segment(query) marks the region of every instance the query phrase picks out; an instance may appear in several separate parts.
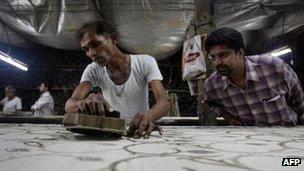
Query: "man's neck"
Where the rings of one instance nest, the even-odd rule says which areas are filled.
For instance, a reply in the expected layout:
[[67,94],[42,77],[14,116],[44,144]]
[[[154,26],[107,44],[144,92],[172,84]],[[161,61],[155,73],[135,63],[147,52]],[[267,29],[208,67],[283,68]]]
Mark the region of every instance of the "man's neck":
[[13,100],[16,96],[12,96],[14,97],[8,97],[9,102],[10,101]]
[[125,83],[129,77],[129,76],[131,72],[130,59],[129,55],[126,55],[120,52],[120,53],[117,54],[117,56],[113,56],[111,59],[111,60],[107,66],[106,66],[108,74],[110,78],[115,84],[120,85]]
[[106,67],[110,72],[115,71],[122,71],[124,68],[126,61],[126,57],[123,53],[119,51],[120,52],[115,53],[112,57],[108,64],[107,63]]

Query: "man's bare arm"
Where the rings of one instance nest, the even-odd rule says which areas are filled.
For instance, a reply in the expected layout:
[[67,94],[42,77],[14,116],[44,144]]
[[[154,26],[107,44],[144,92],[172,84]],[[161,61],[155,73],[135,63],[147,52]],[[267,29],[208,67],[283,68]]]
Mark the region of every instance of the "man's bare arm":
[[92,86],[90,82],[84,81],[86,82],[81,82],[76,88],[73,93],[72,97],[66,101],[65,109],[66,113],[78,113],[79,111],[79,107],[78,105],[79,101],[85,99],[85,98],[91,89],[91,85]]
[[162,84],[159,80],[154,80],[150,82],[150,83],[154,96],[156,100],[156,104],[148,111],[145,114],[141,113],[136,114],[133,119],[130,125],[127,136],[133,136],[139,138],[142,136],[146,137],[150,135],[153,131],[158,131],[161,133],[162,129],[158,126],[153,124],[153,121],[159,119],[167,113],[168,113],[171,107],[171,103],[167,100],[167,97],[166,92]]
[[150,83],[150,85],[156,101],[156,104],[148,111],[147,111],[145,115],[150,118],[150,121],[153,121],[159,119],[169,112],[171,107],[171,103],[168,101],[165,89],[162,84],[159,80],[152,80]]

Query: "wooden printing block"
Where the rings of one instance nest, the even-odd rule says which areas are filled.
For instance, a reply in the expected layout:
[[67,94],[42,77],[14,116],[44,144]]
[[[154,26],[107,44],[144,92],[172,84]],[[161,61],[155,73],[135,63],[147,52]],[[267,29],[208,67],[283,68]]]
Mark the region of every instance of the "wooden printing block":
[[94,115],[78,114],[65,114],[63,121],[64,126],[66,127],[68,131],[91,136],[96,136],[117,137],[121,137],[123,134],[125,130],[125,121],[126,120],[112,117],[107,117]]

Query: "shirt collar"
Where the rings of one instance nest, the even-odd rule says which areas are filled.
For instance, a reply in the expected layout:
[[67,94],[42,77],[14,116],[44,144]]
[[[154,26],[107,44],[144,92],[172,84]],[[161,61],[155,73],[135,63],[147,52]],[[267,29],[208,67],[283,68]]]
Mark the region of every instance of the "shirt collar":
[[49,92],[47,91],[42,94],[41,95],[41,96],[45,96],[49,94]]
[[[256,64],[254,63],[249,59],[245,57],[246,76],[246,83],[249,80],[258,82],[259,80],[258,75],[255,69]],[[232,84],[229,78],[227,77],[229,76],[220,76],[219,73],[217,74],[221,77],[223,88],[224,89],[225,89],[231,84]]]
[[251,59],[245,57],[246,74],[246,80],[249,80],[258,82],[259,80],[258,73],[256,72],[255,68],[257,65],[250,60]]
[[223,89],[226,89],[231,83],[230,78],[229,80],[228,76],[221,76],[221,79],[223,83]]

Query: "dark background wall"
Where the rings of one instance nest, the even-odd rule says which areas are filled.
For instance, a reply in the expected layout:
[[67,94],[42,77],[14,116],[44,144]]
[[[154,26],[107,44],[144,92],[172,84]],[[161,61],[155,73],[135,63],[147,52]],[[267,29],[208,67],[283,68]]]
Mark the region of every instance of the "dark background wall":
[[[24,48],[11,47],[10,54],[14,57],[29,65],[29,70],[26,72],[20,70],[1,61],[0,62],[0,99],[4,98],[4,88],[8,85],[12,85],[16,87],[18,96],[22,99],[23,106],[23,110],[27,111],[30,110],[30,106],[38,99],[40,95],[38,89],[39,84],[43,81],[46,80],[51,83],[51,94],[53,95],[55,102],[55,111],[59,114],[64,114],[64,105],[66,101],[72,94],[74,89],[80,81],[81,74],[90,61],[82,51],[70,51],[51,48],[37,45],[36,47]],[[196,116],[196,97],[191,97],[188,88],[187,83],[181,80],[181,51],[179,51],[168,60],[158,61],[159,67],[164,77],[163,84],[165,88],[171,92],[177,93],[179,102],[180,111],[183,116]],[[0,50],[7,52],[8,50],[8,46],[4,44],[0,45]],[[149,92],[151,96],[150,100],[151,106],[154,102],[153,93]]]

